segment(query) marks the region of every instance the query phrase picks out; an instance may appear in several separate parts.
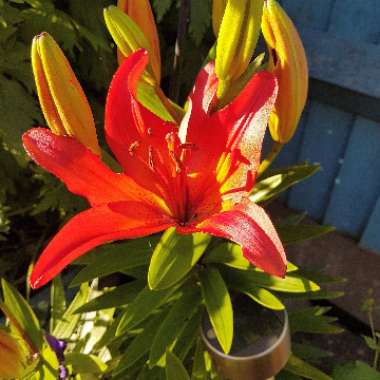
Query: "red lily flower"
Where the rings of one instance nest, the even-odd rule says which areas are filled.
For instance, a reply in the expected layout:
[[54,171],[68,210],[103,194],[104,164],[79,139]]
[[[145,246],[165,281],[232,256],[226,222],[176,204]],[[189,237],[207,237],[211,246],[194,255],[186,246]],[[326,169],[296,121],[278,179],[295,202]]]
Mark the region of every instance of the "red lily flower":
[[123,169],[123,173],[114,173],[92,152],[72,137],[56,136],[46,128],[34,128],[23,135],[23,143],[29,155],[40,165],[64,181],[70,191],[86,197],[92,207],[75,216],[63,227],[47,246],[37,262],[30,279],[32,287],[37,288],[50,280],[74,260],[96,246],[119,239],[143,237],[176,226],[178,233],[185,234],[200,231],[228,239],[242,246],[245,257],[251,262],[271,274],[283,276],[286,270],[286,260],[283,247],[269,218],[261,207],[248,200],[248,193],[253,186],[260,157],[262,142],[268,119],[276,97],[277,85],[272,73],[262,72],[255,75],[237,98],[221,110],[211,112],[216,100],[217,79],[214,72],[214,63],[209,63],[199,74],[189,100],[188,110],[180,126],[162,120],[138,103],[135,96],[137,83],[148,61],[147,51],[140,50],[128,57],[115,74],[110,87],[106,103],[105,134],[108,143]]

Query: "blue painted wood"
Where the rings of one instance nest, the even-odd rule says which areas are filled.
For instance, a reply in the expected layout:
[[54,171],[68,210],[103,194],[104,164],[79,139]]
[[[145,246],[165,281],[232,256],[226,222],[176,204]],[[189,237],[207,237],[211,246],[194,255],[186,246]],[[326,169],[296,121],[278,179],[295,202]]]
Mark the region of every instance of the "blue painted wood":
[[294,0],[282,0],[282,4],[285,9],[292,20],[299,26],[305,26],[314,30],[323,31],[327,29],[329,24],[330,16],[331,11],[334,0],[320,0],[316,1]]
[[365,227],[380,191],[380,125],[370,120],[359,117],[355,121],[341,169],[335,180],[334,187],[325,217],[324,222],[336,226],[339,230],[344,231],[354,236],[360,236]]
[[374,209],[365,230],[361,238],[360,242],[360,246],[366,249],[369,249],[376,252],[380,253],[380,195]]
[[333,6],[331,16],[331,22],[329,26],[328,32],[339,37],[346,37],[351,40],[364,41],[375,44],[380,42],[380,0],[336,0]]
[[310,76],[315,79],[366,95],[380,99],[380,87],[376,78],[380,78],[380,45],[374,45],[364,41],[358,42],[348,38],[338,37],[330,33],[314,31],[309,28],[299,28],[300,35],[304,43],[309,65]]
[[291,189],[288,201],[290,207],[296,209],[303,209],[312,217],[317,220],[321,220],[324,216],[325,210],[330,198],[330,192],[333,186],[334,180],[340,168],[352,125],[353,118],[351,114],[338,110],[333,107],[314,101],[313,101],[310,108],[307,126],[304,133],[301,149],[298,157],[298,161],[307,161],[311,163],[319,163],[322,170],[306,181],[299,184]]
[[301,146],[303,135],[307,121],[309,108],[309,104],[307,104],[304,110],[300,120],[299,124],[295,133],[293,137],[288,144],[286,144],[277,158],[274,162],[273,167],[278,168],[292,165],[297,163],[297,159],[299,151]]

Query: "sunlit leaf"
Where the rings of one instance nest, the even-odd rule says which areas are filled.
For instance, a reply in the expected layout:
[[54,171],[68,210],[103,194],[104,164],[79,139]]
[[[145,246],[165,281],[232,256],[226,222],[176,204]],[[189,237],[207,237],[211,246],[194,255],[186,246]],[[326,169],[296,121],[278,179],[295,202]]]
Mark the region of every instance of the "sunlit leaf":
[[211,238],[209,234],[197,233],[185,235],[177,235],[174,228],[169,228],[162,236],[154,251],[149,267],[148,278],[148,283],[151,289],[165,289],[176,283],[184,277],[198,261],[204,252]]
[[224,352],[228,353],[231,347],[233,338],[233,311],[230,296],[228,290],[224,281],[218,270],[214,268],[208,268],[206,271],[202,272],[200,276],[202,293],[206,306],[209,317],[217,338]]

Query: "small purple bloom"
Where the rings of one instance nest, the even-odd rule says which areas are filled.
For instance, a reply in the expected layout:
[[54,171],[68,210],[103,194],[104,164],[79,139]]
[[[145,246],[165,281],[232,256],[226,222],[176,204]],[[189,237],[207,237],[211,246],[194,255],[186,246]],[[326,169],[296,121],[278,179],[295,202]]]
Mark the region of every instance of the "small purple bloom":
[[64,380],[68,379],[68,371],[64,364],[64,352],[67,346],[66,342],[64,340],[58,339],[51,335],[47,334],[46,335],[46,339],[48,343],[51,348],[55,353],[58,360],[60,364],[59,367],[59,374],[58,379],[60,380]]

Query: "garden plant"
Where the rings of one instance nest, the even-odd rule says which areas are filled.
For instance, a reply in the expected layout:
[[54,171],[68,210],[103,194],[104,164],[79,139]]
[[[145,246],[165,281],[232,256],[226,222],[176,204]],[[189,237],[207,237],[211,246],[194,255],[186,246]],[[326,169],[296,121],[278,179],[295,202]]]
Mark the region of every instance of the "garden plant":
[[[203,319],[208,317],[221,350],[228,355],[234,342],[234,309],[238,298],[278,312],[289,304],[310,300],[327,300],[340,296],[342,292],[325,290],[324,285],[342,280],[298,267],[285,258],[287,246],[328,233],[333,228],[304,222],[304,215],[296,214],[272,221],[265,208],[289,188],[319,171],[319,165],[306,163],[284,168],[276,167],[276,157],[294,135],[307,99],[308,69],[304,48],[295,26],[277,0],[155,0],[133,0],[105,1],[0,0],[0,108],[8,124],[0,127],[0,238],[5,245],[0,252],[2,295],[0,306],[4,316],[0,330],[0,379],[137,379],[200,380],[224,378],[203,345],[199,328]],[[374,367],[358,362],[318,369],[327,354],[295,334],[338,334],[342,329],[328,313],[330,307],[304,304],[288,310],[293,345],[288,362],[275,379],[291,380],[304,379],[378,379],[379,337],[375,330],[365,340],[374,351]],[[375,305],[367,306],[370,317]]]

